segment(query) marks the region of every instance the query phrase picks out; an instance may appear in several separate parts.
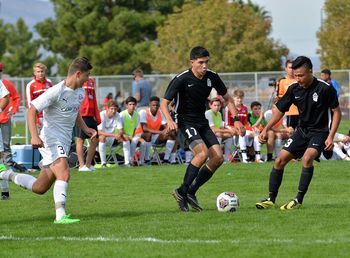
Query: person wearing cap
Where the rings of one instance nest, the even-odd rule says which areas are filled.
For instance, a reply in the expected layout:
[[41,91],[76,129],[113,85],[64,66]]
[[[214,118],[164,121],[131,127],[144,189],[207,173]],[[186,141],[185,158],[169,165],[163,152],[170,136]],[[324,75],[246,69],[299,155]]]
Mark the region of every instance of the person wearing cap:
[[[15,170],[21,172],[25,172],[26,168],[21,165],[16,163],[13,159],[10,144],[11,146],[12,125],[11,121],[11,117],[18,112],[21,100],[20,96],[18,92],[12,83],[8,80],[3,79],[1,80],[9,93],[9,103],[3,110],[0,114],[0,128],[2,132],[2,138],[4,151],[3,152],[3,161],[6,166],[11,166]],[[0,64],[0,75],[3,70],[3,64]]]
[[337,80],[336,82],[335,80],[331,78],[331,71],[328,69],[323,69],[320,76],[322,80],[333,86],[333,87],[336,91],[338,99],[340,94],[339,88],[339,84],[338,86]]
[[[26,95],[27,107],[30,108],[31,104],[32,101],[38,97],[43,93],[49,88],[53,86],[52,82],[48,79],[46,79],[46,72],[47,68],[44,64],[40,63],[36,63],[33,67],[33,72],[34,76],[33,80],[28,83],[26,87]],[[43,114],[42,113],[38,113],[37,120],[37,124],[40,125],[39,128],[41,128],[41,121],[43,116]]]

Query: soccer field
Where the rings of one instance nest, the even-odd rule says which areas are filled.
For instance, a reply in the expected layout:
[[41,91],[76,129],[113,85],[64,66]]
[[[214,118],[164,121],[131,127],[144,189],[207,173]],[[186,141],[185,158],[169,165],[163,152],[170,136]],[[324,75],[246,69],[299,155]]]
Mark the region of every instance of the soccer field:
[[[73,169],[69,187],[67,209],[73,216],[81,219],[81,223],[69,225],[53,225],[54,213],[52,191],[42,196],[38,196],[11,184],[11,201],[0,201],[0,257],[350,257],[350,232],[349,163],[340,161],[315,163],[315,174],[301,209],[292,211],[268,210],[256,210],[254,203],[267,196],[269,171],[273,163],[257,164],[224,164],[206,185],[199,190],[198,197],[204,209],[201,213],[192,212],[180,213],[170,193],[183,179],[185,165],[105,169],[101,169],[96,172],[78,172]],[[300,173],[300,161],[287,166],[277,203],[282,204],[295,196]],[[233,191],[240,197],[241,205],[236,213],[219,213],[215,207],[216,196],[222,191]]]

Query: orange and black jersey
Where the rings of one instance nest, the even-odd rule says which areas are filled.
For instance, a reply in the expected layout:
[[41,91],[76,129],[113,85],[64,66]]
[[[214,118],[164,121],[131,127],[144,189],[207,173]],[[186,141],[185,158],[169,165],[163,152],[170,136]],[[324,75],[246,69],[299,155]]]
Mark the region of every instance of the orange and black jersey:
[[220,78],[218,74],[212,71],[208,70],[202,79],[198,79],[193,73],[191,69],[189,69],[179,74],[170,82],[165,94],[164,98],[170,101],[174,99],[175,101],[175,111],[177,114],[177,119],[179,123],[190,122],[197,122],[208,123],[207,119],[205,118],[206,104],[212,88],[216,89],[218,95],[224,95],[227,93],[227,89],[223,82]]
[[302,87],[297,83],[290,85],[287,91],[277,103],[276,105],[279,110],[284,113],[289,110],[289,108],[293,103],[297,106],[299,113],[299,125],[301,128],[305,128],[311,131],[320,132],[329,132],[329,128],[331,120],[331,109],[337,108],[339,104],[336,92],[333,87],[318,79],[314,78],[311,86],[306,89]]

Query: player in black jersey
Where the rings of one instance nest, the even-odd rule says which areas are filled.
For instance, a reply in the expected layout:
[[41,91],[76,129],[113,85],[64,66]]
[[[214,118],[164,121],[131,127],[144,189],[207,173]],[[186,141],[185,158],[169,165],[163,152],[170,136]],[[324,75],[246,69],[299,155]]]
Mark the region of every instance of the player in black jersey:
[[[170,82],[161,105],[161,110],[166,118],[169,130],[176,130],[178,127],[188,141],[194,156],[187,168],[182,185],[172,193],[178,204],[181,211],[188,212],[188,202],[195,211],[201,211],[202,209],[197,200],[195,194],[199,188],[210,179],[215,171],[223,162],[223,154],[217,139],[209,126],[208,121],[205,116],[206,104],[209,94],[213,88],[224,98],[231,113],[235,118],[235,127],[240,135],[244,135],[245,131],[244,127],[239,121],[233,99],[228,95],[226,87],[218,75],[214,72],[208,69],[209,53],[205,48],[198,46],[192,49],[190,53],[191,68],[179,74]],[[176,121],[173,120],[169,113],[168,106],[173,99],[175,100]]]
[[267,132],[284,114],[293,103],[297,106],[299,113],[299,124],[291,138],[287,140],[287,142],[276,159],[270,175],[269,186],[269,198],[255,204],[258,209],[265,209],[274,207],[278,191],[282,181],[284,168],[289,161],[294,158],[302,158],[302,169],[297,196],[292,200],[279,208],[282,210],[292,210],[300,207],[303,201],[304,196],[307,191],[313,175],[313,161],[318,158],[323,151],[331,151],[333,147],[333,139],[341,119],[341,113],[336,92],[332,86],[314,77],[312,73],[312,64],[310,59],[301,55],[293,61],[292,66],[295,78],[297,82],[291,85],[285,94],[277,103],[273,113],[273,117],[261,133],[259,137],[261,142],[266,142]]

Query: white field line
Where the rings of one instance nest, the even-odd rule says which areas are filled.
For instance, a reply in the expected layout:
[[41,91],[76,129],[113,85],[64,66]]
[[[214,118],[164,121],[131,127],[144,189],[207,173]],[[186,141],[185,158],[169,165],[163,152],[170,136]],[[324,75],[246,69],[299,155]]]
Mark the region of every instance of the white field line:
[[309,245],[313,245],[317,244],[321,245],[326,244],[333,244],[350,243],[350,239],[318,239],[310,240],[280,239],[266,239],[254,240],[250,239],[240,240],[239,239],[233,240],[209,240],[191,239],[171,240],[159,239],[151,237],[131,238],[105,237],[101,236],[95,237],[72,237],[68,236],[54,237],[22,237],[0,235],[0,241],[36,241],[40,242],[45,241],[55,241],[62,240],[60,241],[95,242],[146,242],[166,244],[194,244],[192,243],[201,244],[288,244]]

